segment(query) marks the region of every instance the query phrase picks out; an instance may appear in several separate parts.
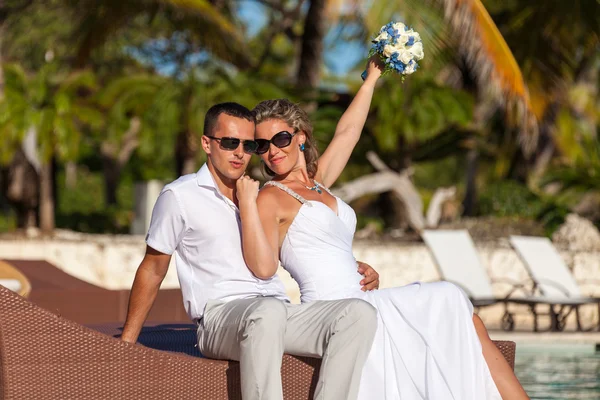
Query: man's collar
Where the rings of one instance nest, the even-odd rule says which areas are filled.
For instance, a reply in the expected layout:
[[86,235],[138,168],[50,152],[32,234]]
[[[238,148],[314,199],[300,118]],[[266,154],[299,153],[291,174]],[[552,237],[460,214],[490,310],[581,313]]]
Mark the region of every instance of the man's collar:
[[196,174],[196,180],[198,185],[206,188],[211,189],[222,198],[228,200],[226,201],[232,204],[230,199],[223,195],[221,191],[217,185],[213,176],[213,175],[208,167],[208,163],[205,163]]
[[206,162],[200,169],[197,173],[196,180],[198,185],[210,188],[217,189],[218,192],[218,188],[210,170]]

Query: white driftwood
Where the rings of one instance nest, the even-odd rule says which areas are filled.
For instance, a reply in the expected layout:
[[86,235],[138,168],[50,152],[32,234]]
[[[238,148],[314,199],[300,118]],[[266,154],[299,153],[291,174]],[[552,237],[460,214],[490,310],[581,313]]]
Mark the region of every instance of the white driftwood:
[[438,226],[442,215],[442,207],[445,202],[450,199],[454,197],[456,193],[456,187],[451,187],[447,188],[438,188],[434,194],[430,202],[429,206],[427,210],[426,219],[426,223],[428,228],[434,228]]
[[350,182],[344,184],[333,190],[334,194],[346,202],[350,202],[364,195],[382,193],[391,191],[401,201],[405,208],[409,225],[417,232],[421,233],[425,226],[425,220],[423,216],[423,204],[420,196],[414,185],[410,179],[410,170],[406,170],[401,173],[396,172],[387,167],[383,161],[373,152],[367,152],[367,158],[371,163],[379,172],[364,176]]

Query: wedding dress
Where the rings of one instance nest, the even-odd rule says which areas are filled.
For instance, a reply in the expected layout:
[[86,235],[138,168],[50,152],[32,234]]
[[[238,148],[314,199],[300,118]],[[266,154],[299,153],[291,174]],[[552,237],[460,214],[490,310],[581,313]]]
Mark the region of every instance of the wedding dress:
[[272,181],[266,184],[278,187],[297,199],[302,204],[283,241],[280,253],[281,264],[299,284],[302,302],[348,298],[360,298],[372,304],[378,310],[378,327],[375,339],[361,378],[359,400],[397,399],[468,400],[501,399],[482,354],[481,346],[472,321],[472,304],[461,289],[449,282],[416,283],[401,287],[363,292],[359,283],[363,278],[357,271],[357,263],[352,253],[352,244],[356,223],[356,215],[350,206],[336,196],[337,213],[322,202],[306,200],[281,183]]

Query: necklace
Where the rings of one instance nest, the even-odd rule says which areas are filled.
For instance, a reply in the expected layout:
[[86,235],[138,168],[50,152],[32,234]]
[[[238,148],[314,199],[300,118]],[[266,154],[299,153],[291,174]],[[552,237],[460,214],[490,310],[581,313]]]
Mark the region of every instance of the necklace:
[[322,189],[321,191],[320,186],[316,181],[312,181],[316,184],[314,186],[310,187],[304,184],[302,185],[304,186],[308,189],[312,191],[316,191],[318,194],[322,194]]
[[315,191],[319,194],[322,194],[321,186],[318,182],[314,181],[314,186],[308,186],[298,179],[296,179],[294,180],[300,183],[300,184],[309,190],[314,191]]

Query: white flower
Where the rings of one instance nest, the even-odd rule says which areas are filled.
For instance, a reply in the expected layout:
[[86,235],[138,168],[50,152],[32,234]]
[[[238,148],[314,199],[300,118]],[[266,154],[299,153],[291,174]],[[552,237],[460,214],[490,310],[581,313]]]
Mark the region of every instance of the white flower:
[[405,32],[402,32],[398,38],[397,40],[399,45],[400,44],[404,47],[407,42],[408,42],[410,35]]
[[378,42],[384,40],[388,40],[390,37],[388,33],[386,32],[381,32],[374,40]]
[[414,41],[416,42],[420,42],[421,40],[420,34],[416,32],[414,32],[409,36],[413,36],[414,37]]
[[413,61],[413,54],[406,50],[401,50],[403,51],[398,52],[398,59],[405,64],[408,64],[412,59]]
[[402,33],[403,32],[405,31],[405,24],[401,22],[397,22],[392,25],[394,29]]
[[400,42],[398,42],[392,45],[394,50],[393,52],[395,52],[399,53],[407,50],[407,48],[404,43]]
[[414,61],[410,63],[409,63],[404,70],[403,74],[404,73],[406,75],[414,73],[416,70],[416,65],[417,65]]
[[424,55],[423,47],[422,42],[417,42],[412,45],[412,46],[408,48],[408,52],[418,60],[419,60],[423,59]]
[[396,50],[394,46],[389,44],[384,46],[383,53],[384,56],[389,58]]

